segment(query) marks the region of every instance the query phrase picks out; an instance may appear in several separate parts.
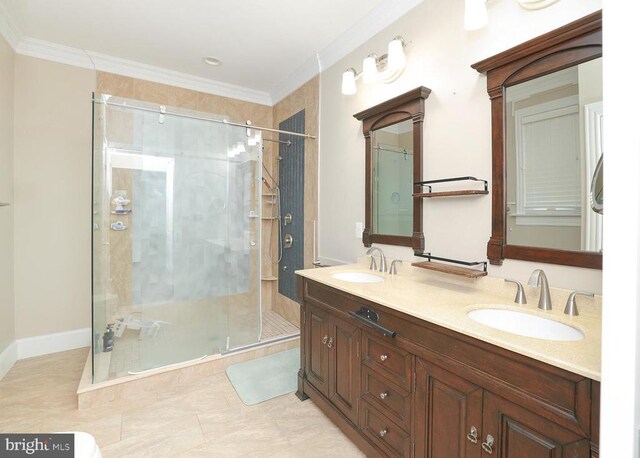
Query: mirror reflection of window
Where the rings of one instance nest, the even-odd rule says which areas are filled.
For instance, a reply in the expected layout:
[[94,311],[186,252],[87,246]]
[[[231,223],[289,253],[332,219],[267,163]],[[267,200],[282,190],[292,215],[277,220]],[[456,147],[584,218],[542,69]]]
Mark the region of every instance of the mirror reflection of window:
[[602,58],[588,62],[507,88],[505,111],[506,122],[507,202],[507,244],[581,251],[600,251],[602,247],[602,216],[592,211],[589,196],[594,171],[602,152]]
[[393,235],[411,236],[413,232],[413,125],[411,119],[372,132],[373,199],[373,233]]

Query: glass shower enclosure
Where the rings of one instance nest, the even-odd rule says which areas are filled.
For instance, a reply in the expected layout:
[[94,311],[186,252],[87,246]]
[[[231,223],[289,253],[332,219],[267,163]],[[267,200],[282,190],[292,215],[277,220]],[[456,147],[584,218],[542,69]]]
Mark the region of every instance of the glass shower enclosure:
[[261,144],[249,145],[246,128],[225,124],[223,118],[209,114],[166,107],[95,93],[93,101],[93,212],[92,226],[93,312],[93,379],[96,383],[169,365],[199,359],[259,342],[261,330],[260,288],[260,229]]

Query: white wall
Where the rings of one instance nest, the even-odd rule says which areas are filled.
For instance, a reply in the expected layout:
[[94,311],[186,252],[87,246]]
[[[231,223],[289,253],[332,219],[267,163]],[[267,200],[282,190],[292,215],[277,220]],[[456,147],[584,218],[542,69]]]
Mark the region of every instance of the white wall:
[[[14,65],[15,55],[12,49],[0,35],[0,202],[7,202],[12,204],[8,207],[0,207],[0,355],[15,340],[15,325],[13,287],[13,143],[13,135]],[[2,378],[3,366],[2,357],[0,356],[0,378]]]
[[604,228],[604,284],[602,370],[601,457],[606,458],[640,457],[640,365],[638,359],[640,352],[640,293],[639,289],[640,269],[640,189],[638,177],[640,173],[640,139],[635,111],[640,104],[640,93],[635,89],[640,71],[640,61],[628,51],[640,41],[640,29],[636,23],[640,13],[640,3],[607,1],[604,12],[604,123],[604,181],[606,189]]
[[[468,175],[491,179],[490,103],[486,90],[486,78],[470,68],[471,64],[600,9],[600,0],[564,0],[544,10],[532,12],[523,10],[513,1],[489,2],[489,26],[479,31],[467,32],[463,29],[463,1],[425,1],[384,31],[322,73],[321,96],[321,120],[319,249],[322,260],[352,262],[365,251],[360,239],[355,237],[355,223],[364,221],[364,139],[359,122],[353,118],[353,114],[421,85],[433,90],[427,101],[424,134],[424,178],[429,179]],[[471,260],[486,260],[486,245],[491,233],[491,197],[479,197],[429,200],[424,203],[426,249],[435,255]],[[344,97],[340,92],[341,73],[348,67],[361,68],[362,59],[371,52],[384,53],[388,41],[398,33],[410,42],[406,48],[408,64],[402,76],[393,83],[367,86],[358,81],[358,94]],[[543,265],[553,286],[602,292],[601,271],[550,265]],[[526,280],[537,264],[506,259],[503,266],[490,266],[490,275]],[[410,248],[383,247],[390,257],[413,260]]]
[[95,85],[95,72],[58,63],[17,55],[15,63],[15,115],[14,148],[15,282],[16,338],[19,339],[91,327],[91,306],[91,137],[92,119],[91,94]]

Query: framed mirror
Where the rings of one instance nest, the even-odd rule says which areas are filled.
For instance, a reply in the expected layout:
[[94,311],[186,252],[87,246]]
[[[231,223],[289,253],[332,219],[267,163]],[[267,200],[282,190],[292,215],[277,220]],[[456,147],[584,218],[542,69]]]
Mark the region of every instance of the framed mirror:
[[491,264],[500,265],[505,258],[602,269],[602,214],[593,211],[591,204],[591,188],[602,153],[602,44],[601,11],[588,16],[473,65],[474,70],[487,74],[487,84],[492,110],[492,234],[487,247],[487,254]]
[[425,102],[431,91],[424,87],[419,87],[402,95],[358,113],[353,116],[362,122],[365,141],[365,226],[363,232],[363,243],[367,248],[373,243],[378,243],[411,247],[417,253],[424,252],[424,239],[422,223],[422,199],[413,197],[413,193],[421,191],[413,183],[422,180],[422,157],[424,108]]

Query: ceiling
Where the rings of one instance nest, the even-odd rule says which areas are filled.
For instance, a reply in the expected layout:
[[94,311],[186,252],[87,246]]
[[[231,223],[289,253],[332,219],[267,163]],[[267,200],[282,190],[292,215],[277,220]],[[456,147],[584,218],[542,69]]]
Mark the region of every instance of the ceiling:
[[[381,17],[396,18],[421,1],[375,0],[235,0],[89,0],[0,0],[5,15],[19,38],[35,39],[119,58],[271,94],[311,59],[356,26],[375,26],[379,30],[369,30],[369,36],[388,25]],[[223,62],[223,66],[213,67],[202,63],[205,56],[215,56]]]

